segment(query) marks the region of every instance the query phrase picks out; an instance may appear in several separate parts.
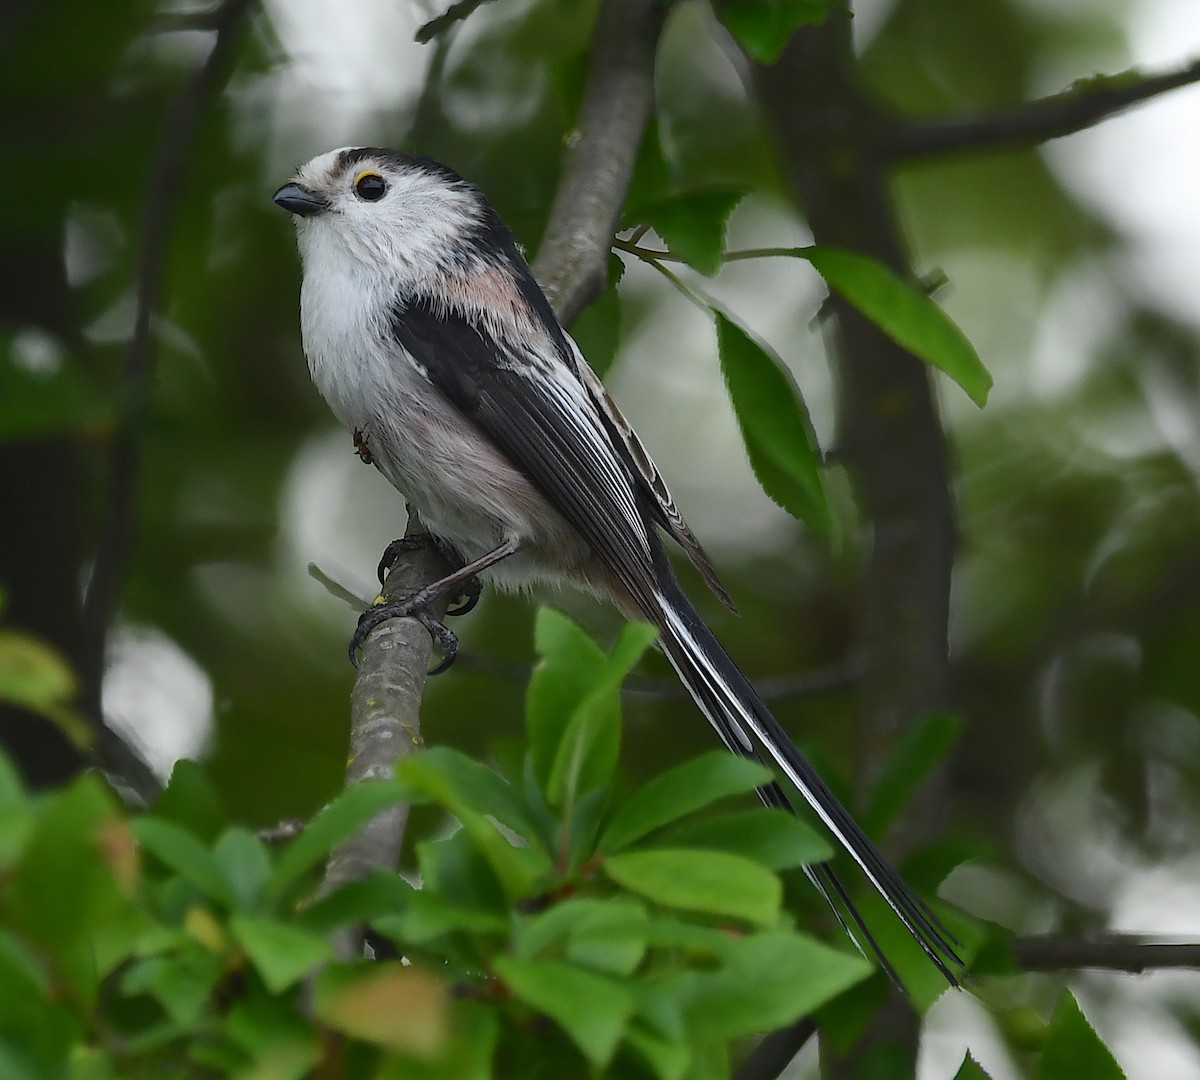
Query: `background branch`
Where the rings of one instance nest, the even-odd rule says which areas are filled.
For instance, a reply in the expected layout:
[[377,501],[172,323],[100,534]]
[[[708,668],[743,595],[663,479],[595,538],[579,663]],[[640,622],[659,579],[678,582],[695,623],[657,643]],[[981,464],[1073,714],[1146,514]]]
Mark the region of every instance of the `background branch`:
[[1172,968],[1200,969],[1200,944],[1148,942],[1133,936],[1115,936],[1089,941],[1052,936],[1017,938],[1012,945],[1014,958],[1022,970],[1044,972],[1090,968],[1133,973]]
[[618,223],[645,128],[654,107],[654,58],[668,6],[655,0],[606,0],[600,10],[590,50],[591,59],[577,128],[568,137],[560,181],[533,271],[563,324],[568,326],[605,287],[611,243]]
[[153,319],[161,303],[169,246],[180,193],[185,185],[188,154],[207,108],[223,88],[240,25],[253,0],[226,0],[211,18],[216,37],[206,60],[180,91],[163,120],[157,156],[148,185],[138,262],[134,326],[121,373],[125,412],[114,434],[109,456],[107,509],[83,607],[81,669],[85,711],[97,725],[97,758],[103,767],[113,770],[144,799],[153,797],[160,785],[144,761],[104,723],[101,701],[108,632],[116,614],[133,538],[137,502],[141,427],[155,356]]
[[1200,59],[1176,70],[1153,75],[1141,75],[1135,71],[1077,81],[1067,90],[1013,108],[980,115],[924,121],[886,122],[883,152],[895,159],[917,158],[949,153],[972,152],[995,147],[1033,146],[1083,130],[1157,95],[1200,81]]
[[415,40],[420,43],[426,43],[448,30],[453,26],[469,17],[476,9],[489,0],[457,0],[442,14],[431,19],[419,27],[414,36]]
[[[847,463],[857,496],[865,552],[857,620],[858,652],[863,662],[856,703],[855,765],[860,787],[867,788],[901,736],[918,717],[946,710],[949,697],[949,600],[956,531],[947,452],[928,368],[835,294],[830,301],[840,459]],[[851,11],[842,0],[824,24],[797,31],[776,64],[757,66],[754,81],[776,141],[782,169],[817,242],[871,255],[907,279],[915,280],[890,194],[889,165],[880,151],[874,104],[862,96],[850,29]],[[908,1004],[898,998],[877,1013],[857,1049],[843,1057],[822,1044],[823,1075],[834,1079],[857,1075],[872,1045],[887,1041],[914,1063],[919,1023]],[[943,781],[938,777],[923,789],[893,839],[908,847],[938,829]]]

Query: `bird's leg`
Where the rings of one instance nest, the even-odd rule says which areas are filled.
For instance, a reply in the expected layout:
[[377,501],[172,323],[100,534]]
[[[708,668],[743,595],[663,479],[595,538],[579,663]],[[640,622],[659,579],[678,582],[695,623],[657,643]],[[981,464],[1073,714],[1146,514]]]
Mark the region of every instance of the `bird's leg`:
[[[458,645],[456,636],[428,612],[429,606],[436,601],[461,589],[478,574],[516,552],[521,544],[517,538],[509,538],[493,550],[452,572],[441,579],[407,596],[395,600],[381,601],[363,613],[350,643],[349,650],[351,662],[357,666],[357,652],[371,632],[381,623],[393,618],[414,617],[430,632],[444,659],[431,674],[441,673],[451,665],[457,653]],[[396,541],[389,545],[389,551],[397,544],[407,545],[398,550],[411,550],[408,541]]]
[[[384,584],[387,574],[403,554],[413,551],[433,547],[449,564],[457,569],[464,567],[463,559],[457,550],[445,540],[430,534],[420,534],[395,539],[387,545],[378,564],[377,573],[380,585]],[[474,609],[480,599],[482,588],[477,577],[473,576],[463,580],[460,595],[453,597],[446,616],[458,616],[465,615]]]

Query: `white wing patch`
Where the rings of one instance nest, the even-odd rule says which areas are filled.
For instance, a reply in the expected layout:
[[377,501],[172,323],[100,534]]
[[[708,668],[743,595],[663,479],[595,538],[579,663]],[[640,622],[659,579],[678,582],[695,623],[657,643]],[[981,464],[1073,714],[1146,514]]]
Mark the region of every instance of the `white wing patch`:
[[592,462],[601,468],[603,481],[628,527],[630,535],[635,536],[649,566],[652,560],[650,544],[629,478],[616,455],[609,436],[589,400],[590,394],[579,395],[579,386],[567,379],[554,377],[554,373],[544,374],[540,368],[530,367],[529,378],[538,383],[546,399],[554,403],[559,413],[583,445],[590,450]]
[[677,542],[710,588],[729,609],[736,613],[737,608],[704,550],[681,515],[661,474],[633,428],[570,337],[565,335],[571,348],[577,372],[592,401],[627,454],[645,491],[654,501],[660,523]]

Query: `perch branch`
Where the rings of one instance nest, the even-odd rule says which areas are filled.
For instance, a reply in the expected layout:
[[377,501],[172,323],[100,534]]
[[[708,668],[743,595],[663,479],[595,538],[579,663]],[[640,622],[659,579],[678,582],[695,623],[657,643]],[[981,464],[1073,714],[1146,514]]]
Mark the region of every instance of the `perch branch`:
[[[365,642],[351,696],[351,725],[346,776],[346,787],[366,780],[391,776],[397,763],[422,749],[420,708],[433,650],[430,634],[416,619],[391,619],[374,630]],[[355,835],[334,851],[326,866],[322,892],[329,893],[341,885],[367,876],[375,868],[395,869],[398,865],[409,807],[401,803],[385,809]],[[404,555],[388,573],[382,595],[389,600],[402,598],[445,576],[453,569],[434,548],[419,548]],[[341,957],[348,960],[362,956],[361,934],[352,930],[338,937],[334,944]],[[410,508],[406,538],[428,535],[416,511]],[[443,618],[447,601],[441,600],[429,610],[435,618]]]

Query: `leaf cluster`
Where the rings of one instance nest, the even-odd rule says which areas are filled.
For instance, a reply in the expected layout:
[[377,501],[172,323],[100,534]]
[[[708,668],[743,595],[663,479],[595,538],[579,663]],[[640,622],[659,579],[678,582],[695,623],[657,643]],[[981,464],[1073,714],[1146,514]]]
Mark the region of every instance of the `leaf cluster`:
[[[0,1065],[15,1080],[64,1075],[100,1078],[201,1075],[480,1078],[494,1076],[726,1077],[735,1040],[794,1021],[868,976],[870,965],[797,931],[784,909],[780,873],[830,857],[826,843],[791,815],[763,808],[697,816],[725,798],[749,794],[769,777],[761,766],[720,752],[687,761],[619,800],[611,792],[620,743],[619,689],[624,676],[654,639],[648,626],[628,626],[608,655],[563,616],[544,610],[537,621],[538,664],[528,699],[528,750],[518,775],[507,775],[444,747],[405,760],[394,779],[361,783],[331,801],[298,836],[278,846],[231,822],[198,767],[181,762],[161,800],[146,813],[129,815],[94,775],[41,799],[26,794],[7,763],[0,774]],[[454,825],[447,835],[417,845],[417,889],[396,873],[383,871],[323,893],[318,872],[331,851],[387,806],[400,802],[435,804]],[[338,963],[331,942],[334,934],[365,925],[376,959]]]

